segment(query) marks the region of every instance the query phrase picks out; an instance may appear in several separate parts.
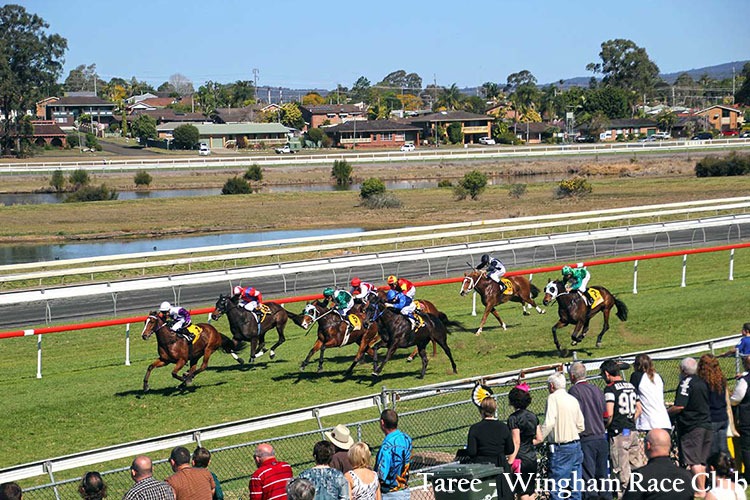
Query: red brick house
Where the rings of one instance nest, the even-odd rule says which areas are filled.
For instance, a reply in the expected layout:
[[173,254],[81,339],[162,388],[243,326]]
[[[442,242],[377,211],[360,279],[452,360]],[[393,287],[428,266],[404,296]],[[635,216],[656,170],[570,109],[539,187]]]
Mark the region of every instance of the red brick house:
[[353,120],[367,120],[367,108],[352,104],[336,105],[299,106],[304,120],[309,128],[318,128],[324,124],[329,125],[334,125],[347,122]]
[[443,111],[421,116],[410,119],[410,123],[421,128],[423,137],[432,137],[435,133],[435,127],[439,125],[446,127],[453,123],[460,123],[462,127],[462,131],[464,135],[464,143],[473,144],[477,142],[479,138],[491,136],[491,125],[494,120],[493,116],[472,113],[464,111]]
[[718,131],[738,130],[744,122],[744,118],[743,113],[740,109],[728,106],[720,105],[714,105],[695,113],[695,116],[701,116],[707,123],[707,128],[712,128]]
[[360,149],[395,148],[402,146],[408,141],[418,145],[421,128],[407,123],[388,120],[371,120],[367,121],[353,120],[333,126],[322,128],[333,141],[335,146],[351,149],[355,148]]
[[[48,146],[59,147],[61,148],[67,146],[67,135],[53,120],[32,120],[31,123],[33,125],[34,133],[29,139],[37,146],[41,147]],[[14,137],[18,137],[15,131],[12,131],[11,136]]]

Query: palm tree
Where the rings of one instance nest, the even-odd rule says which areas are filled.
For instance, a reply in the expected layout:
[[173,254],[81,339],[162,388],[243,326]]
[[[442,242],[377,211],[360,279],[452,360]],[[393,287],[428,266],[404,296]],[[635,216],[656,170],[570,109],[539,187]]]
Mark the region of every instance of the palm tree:
[[498,98],[500,94],[500,89],[497,83],[491,82],[485,82],[481,87],[484,97],[489,100],[494,100]]
[[454,110],[458,108],[463,98],[456,84],[455,83],[451,85],[451,87],[442,89],[438,101],[438,106],[442,106],[449,110]]

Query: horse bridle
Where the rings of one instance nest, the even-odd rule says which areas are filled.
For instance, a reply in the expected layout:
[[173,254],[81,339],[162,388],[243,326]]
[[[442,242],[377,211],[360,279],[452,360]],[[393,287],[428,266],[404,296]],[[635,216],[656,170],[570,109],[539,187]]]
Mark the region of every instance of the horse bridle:
[[[324,313],[318,315],[318,311],[314,304],[310,303],[308,306],[313,306],[310,308],[313,312],[312,314],[306,313],[308,312],[303,311],[303,316],[308,316],[313,320],[307,328],[308,332],[312,326],[322,318],[332,312],[333,308],[330,309]],[[305,310],[308,309],[307,305]]]
[[[567,290],[566,290],[562,292],[559,291],[555,294],[550,302],[550,304],[554,303],[560,296],[565,295],[571,294],[571,292]],[[558,286],[556,282],[551,282],[555,284],[555,288],[557,291]],[[546,286],[545,289],[545,293],[547,293],[546,290]]]
[[475,289],[477,283],[483,278],[485,274],[486,273],[483,272],[482,271],[475,281],[470,275],[465,277],[462,283],[462,286],[461,291],[463,291],[464,285],[465,284],[467,280],[469,280],[470,288],[466,291],[467,293]]
[[[161,329],[167,327],[166,321],[163,322],[161,326],[159,326],[159,322],[161,319],[159,315],[153,314],[148,314],[144,328],[141,334],[142,338],[147,339],[152,335],[157,332]],[[152,328],[151,332],[145,337],[143,337],[145,331],[147,326],[150,319],[154,320],[156,324],[156,328]]]

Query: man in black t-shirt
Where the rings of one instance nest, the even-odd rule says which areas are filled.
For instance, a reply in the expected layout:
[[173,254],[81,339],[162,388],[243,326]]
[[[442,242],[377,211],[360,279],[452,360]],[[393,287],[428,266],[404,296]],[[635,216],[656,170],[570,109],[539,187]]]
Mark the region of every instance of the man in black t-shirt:
[[[624,494],[622,500],[693,500],[694,494],[692,487],[692,475],[687,470],[677,467],[669,457],[671,442],[669,433],[662,429],[652,429],[647,435],[645,442],[648,464],[633,471],[633,480]],[[654,484],[659,485],[655,488],[649,486]]]
[[610,458],[612,469],[619,479],[623,490],[626,490],[632,469],[644,466],[644,461],[639,446],[638,437],[635,431],[635,420],[640,416],[641,406],[637,392],[631,383],[623,380],[620,367],[616,361],[608,360],[601,364],[602,377],[607,383],[604,392],[606,407],[606,422],[610,445]]
[[694,358],[684,358],[681,363],[681,380],[678,386],[674,404],[668,411],[671,416],[676,416],[676,429],[678,434],[679,456],[682,466],[689,466],[694,475],[700,474],[696,479],[696,486],[698,491],[705,490],[705,466],[708,455],[711,449],[712,435],[712,428],[710,416],[709,393],[708,387],[702,379],[696,375],[697,363]]

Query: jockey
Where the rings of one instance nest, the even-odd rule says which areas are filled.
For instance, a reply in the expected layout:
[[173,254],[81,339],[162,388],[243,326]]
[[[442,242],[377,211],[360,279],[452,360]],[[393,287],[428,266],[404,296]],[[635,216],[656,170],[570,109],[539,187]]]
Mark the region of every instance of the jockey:
[[506,274],[506,269],[501,261],[487,254],[483,254],[480,263],[475,269],[482,269],[486,266],[489,278],[496,282],[500,287],[500,292],[503,293],[506,288],[501,279]]
[[357,300],[362,301],[366,300],[370,293],[376,293],[376,289],[374,285],[368,282],[364,282],[360,279],[358,277],[354,277],[351,281],[352,288],[351,293],[354,299]]
[[325,289],[323,293],[324,297],[332,302],[338,313],[344,320],[348,322],[347,314],[354,304],[354,300],[351,294],[344,290],[335,290],[329,287]]
[[240,307],[244,307],[247,311],[252,312],[258,307],[262,301],[262,295],[260,291],[250,286],[246,287],[235,286],[232,294],[240,296]]
[[189,312],[185,309],[181,307],[173,307],[167,300],[161,303],[159,310],[161,317],[166,320],[170,320],[173,322],[170,328],[173,332],[186,338],[186,339],[190,344],[194,339],[194,335],[187,330],[187,327],[191,325],[191,317]]
[[414,284],[407,280],[403,278],[398,278],[392,275],[387,278],[387,282],[391,290],[398,292],[402,292],[408,296],[412,300],[415,298],[416,288]]
[[562,270],[563,282],[565,284],[566,290],[578,292],[584,300],[587,305],[591,305],[589,296],[586,292],[588,283],[591,277],[590,272],[584,267],[574,269],[569,266],[564,266]]
[[416,319],[415,315],[416,305],[412,299],[406,294],[402,292],[394,290],[388,290],[386,298],[386,306],[396,309],[410,320],[413,328],[416,323]]

